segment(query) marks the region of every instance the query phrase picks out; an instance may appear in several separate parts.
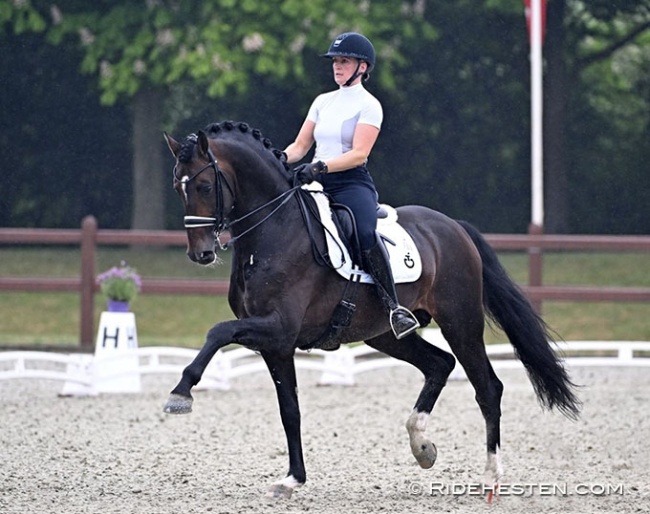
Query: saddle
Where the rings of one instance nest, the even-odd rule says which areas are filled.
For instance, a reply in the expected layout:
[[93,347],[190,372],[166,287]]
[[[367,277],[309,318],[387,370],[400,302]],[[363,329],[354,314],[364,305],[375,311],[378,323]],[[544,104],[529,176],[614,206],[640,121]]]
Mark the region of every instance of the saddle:
[[[332,215],[332,220],[342,241],[349,253],[353,264],[356,264],[361,269],[363,265],[361,256],[361,252],[354,215],[349,207],[345,205],[331,202],[330,207]],[[377,204],[377,214],[378,222],[388,219],[389,213],[385,205]]]
[[361,252],[354,215],[349,207],[345,205],[331,202],[330,206],[332,217],[332,221],[342,242],[350,255],[352,263],[361,268],[362,264]]
[[[330,202],[329,198],[324,192],[320,183],[314,182],[308,185],[303,186],[300,197],[303,202],[303,215],[312,242],[312,246],[317,262],[332,268],[348,281],[341,300],[334,310],[329,326],[325,333],[315,341],[300,349],[312,349],[335,350],[341,345],[336,341],[340,331],[349,326],[356,308],[354,301],[358,283],[374,283],[373,277],[362,269],[361,251],[359,246],[354,216],[347,206]],[[378,206],[378,226],[377,231],[388,252],[395,283],[415,282],[422,274],[422,261],[418,250],[410,235],[397,222],[397,211],[389,206]],[[313,224],[314,219],[318,222],[325,234],[327,248],[323,251],[317,248],[313,234],[314,229]]]
[[[331,203],[329,197],[323,192],[321,183],[314,182],[302,188],[310,194],[306,195],[315,206],[317,213],[312,213],[317,219],[325,233],[327,247],[321,259],[326,258],[328,266],[336,270],[338,274],[349,280],[355,275],[359,274],[359,281],[363,283],[375,283],[371,275],[363,271],[363,267],[353,215],[349,208],[343,205]],[[398,222],[397,212],[393,207],[381,204],[378,208],[378,222],[377,231],[387,250],[395,283],[410,283],[419,279],[422,272],[422,259],[412,238]]]

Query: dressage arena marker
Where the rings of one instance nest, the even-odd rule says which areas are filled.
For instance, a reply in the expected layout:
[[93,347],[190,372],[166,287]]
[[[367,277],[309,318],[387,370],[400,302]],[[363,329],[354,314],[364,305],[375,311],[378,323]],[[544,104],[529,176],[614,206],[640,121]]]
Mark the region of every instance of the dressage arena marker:
[[139,393],[141,389],[141,380],[138,350],[137,332],[134,312],[102,312],[99,323],[94,356],[81,356],[76,362],[68,364],[66,371],[74,376],[82,375],[85,371],[91,378],[88,384],[75,381],[66,381],[60,394],[64,396],[79,396],[96,395],[100,393]]
[[[137,336],[135,332],[135,320],[125,318],[113,319],[115,313],[104,313],[113,315],[101,320],[95,355],[75,354],[66,355],[46,352],[14,351],[0,353],[0,380],[15,379],[47,379],[64,381],[62,396],[92,396],[102,393],[137,393],[141,391],[141,376],[151,374],[169,374],[180,375],[185,366],[196,356],[199,350],[170,347],[149,347],[137,348]],[[359,374],[384,368],[409,365],[363,345],[343,346],[335,352],[316,350],[310,352],[296,351],[296,369],[320,372],[319,385],[354,385]],[[573,341],[554,345],[555,350],[564,354],[567,367],[584,366],[633,366],[650,367],[650,342],[634,341]],[[260,355],[244,347],[217,352],[197,387],[201,389],[229,390],[232,379],[254,373],[268,371]],[[486,350],[494,369],[522,369],[522,364],[513,357],[513,347],[509,344],[486,345]],[[450,350],[439,329],[423,329],[421,335],[432,344],[448,351]],[[449,380],[462,380],[466,378],[461,366],[457,366]],[[124,331],[115,340],[115,326]],[[105,324],[107,337],[103,338]]]

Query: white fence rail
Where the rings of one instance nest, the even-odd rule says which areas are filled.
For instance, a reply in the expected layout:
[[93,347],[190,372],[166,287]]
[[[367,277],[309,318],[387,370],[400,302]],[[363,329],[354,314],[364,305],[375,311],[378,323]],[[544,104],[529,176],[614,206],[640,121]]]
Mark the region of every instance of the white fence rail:
[[[184,368],[197,354],[197,350],[167,347],[145,347],[125,350],[117,353],[88,355],[76,354],[65,355],[46,352],[0,352],[0,381],[12,379],[42,379],[65,381],[62,395],[93,395],[102,392],[140,392],[140,376],[150,374],[180,374]],[[374,370],[407,364],[384,355],[365,345],[348,347],[344,346],[335,352],[313,351],[296,353],[296,369],[316,371],[321,374],[319,383],[323,385],[354,385],[358,375]],[[650,342],[634,341],[573,341],[559,344],[554,348],[563,355],[568,366],[650,366]],[[266,366],[259,355],[243,347],[234,350],[219,351],[208,367],[198,387],[209,389],[230,389],[232,379],[253,373],[266,372]],[[498,344],[485,347],[495,370],[521,368],[521,363],[514,358],[512,347],[508,344]],[[422,334],[429,342],[445,350],[450,349],[438,329],[425,329]],[[458,380],[466,378],[462,369],[458,365],[450,378]]]

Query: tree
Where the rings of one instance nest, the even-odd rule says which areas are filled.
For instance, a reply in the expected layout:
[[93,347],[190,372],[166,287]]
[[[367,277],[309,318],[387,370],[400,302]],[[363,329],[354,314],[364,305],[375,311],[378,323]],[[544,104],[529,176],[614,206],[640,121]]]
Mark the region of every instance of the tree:
[[[401,143],[389,150],[401,157],[397,168],[378,181],[387,180],[380,190],[388,189],[393,197],[407,193],[410,182],[432,206],[454,216],[475,219],[490,230],[525,230],[530,211],[530,113],[528,48],[522,0],[487,0],[479,9],[475,2],[458,1],[430,8],[424,16],[439,32],[436,41],[414,47],[410,55],[414,66],[401,78],[396,93],[385,99],[390,111],[391,97],[399,97],[400,124],[386,124],[391,137]],[[642,84],[644,62],[628,58],[623,67],[617,57],[648,54],[648,2],[580,2],[568,0],[549,0],[545,48],[545,125],[546,231],[551,232],[648,231],[650,225],[636,214],[649,199],[646,175],[636,156],[647,146],[648,102],[641,86],[634,90],[630,84]],[[408,173],[408,180],[395,179],[403,172]]]
[[[390,0],[356,3],[345,0],[272,0],[149,1],[142,3],[103,0],[91,3],[72,0],[56,6],[42,0],[25,1],[4,4],[0,10],[0,24],[12,24],[15,31],[45,31],[51,43],[58,44],[76,37],[84,55],[81,70],[97,77],[103,103],[110,105],[125,98],[132,102],[134,153],[134,189],[133,228],[162,228],[164,217],[162,194],[165,178],[158,172],[163,163],[161,137],[158,143],[154,134],[162,129],[163,100],[174,86],[190,82],[210,96],[221,98],[228,94],[245,94],[254,75],[301,81],[305,79],[304,56],[321,50],[335,34],[351,29],[359,29],[370,35],[389,32],[403,34],[421,18],[416,11],[409,9],[396,12]],[[381,75],[388,86],[391,80],[390,67],[401,60],[399,42],[393,38]]]
[[106,227],[129,227],[128,213],[121,206],[129,204],[131,198],[129,132],[124,130],[124,119],[129,117],[124,106],[101,107],[97,101],[97,90],[90,78],[78,74],[79,53],[73,49],[63,50],[45,43],[42,34],[25,33],[18,36],[11,34],[0,35],[0,67],[3,71],[0,101],[0,146],[2,177],[0,208],[0,225],[26,227],[78,227],[83,216],[92,212]]
[[[290,0],[210,0],[203,3],[153,0],[143,3],[67,0],[57,9],[36,0],[16,0],[0,4],[0,35],[11,50],[0,56],[5,70],[35,62],[47,85],[15,74],[5,77],[3,113],[14,113],[25,98],[44,110],[65,100],[67,112],[93,112],[95,125],[78,123],[74,152],[79,156],[66,170],[92,169],[92,173],[59,177],[55,191],[72,190],[76,201],[103,212],[100,221],[128,225],[128,218],[150,217],[152,222],[136,221],[135,225],[181,227],[176,199],[166,210],[160,196],[174,197],[169,186],[169,157],[160,137],[162,127],[182,136],[212,121],[240,118],[259,128],[279,146],[288,143],[302,122],[309,103],[330,81],[329,67],[319,58],[335,34],[343,30],[362,30],[377,44],[378,64],[367,86],[384,104],[385,122],[370,165],[382,199],[395,204],[420,203],[477,223],[486,231],[525,231],[530,214],[530,123],[528,50],[522,0],[500,0],[439,2],[376,0],[358,3]],[[650,186],[646,166],[650,119],[647,62],[650,34],[645,28],[648,2],[549,0],[549,6],[564,6],[564,12],[549,11],[546,48],[546,123],[547,231],[614,232],[649,232],[650,223],[636,205],[647,205]],[[73,155],[58,148],[54,137],[34,142],[40,116],[26,109],[20,111],[21,126],[14,128],[10,117],[0,119],[0,145],[7,166],[31,171],[34,183],[23,185],[15,175],[5,181],[20,198],[10,199],[15,212],[35,212],[39,223],[53,224],[65,214],[79,223],[71,201],[63,196],[55,203],[33,193],[50,179],[40,176],[37,151],[44,150],[58,162],[71,162]],[[108,120],[87,105],[95,91],[112,113]],[[109,217],[101,201],[109,194],[121,199],[122,210]],[[59,96],[54,96],[46,81],[68,81]],[[46,119],[63,132],[69,119],[54,117]],[[80,61],[88,79],[69,73]],[[137,194],[133,210],[127,203],[134,189]],[[44,38],[59,46],[43,47]],[[2,203],[0,217],[11,208]],[[64,98],[69,88],[74,98]]]
[[414,203],[428,205],[453,217],[467,219],[490,231],[522,231],[526,229],[529,212],[529,111],[527,80],[529,72],[525,23],[521,3],[514,9],[478,8],[474,1],[459,1],[438,4],[424,13],[426,20],[435,27],[437,38],[415,38],[406,56],[412,64],[410,68],[396,77],[398,87],[393,91],[379,91],[385,106],[386,120],[377,149],[373,151],[373,173],[383,199],[395,204]]
[[544,134],[545,144],[546,204],[546,231],[553,233],[571,231],[569,210],[571,177],[569,167],[571,160],[571,152],[567,147],[569,139],[572,109],[576,96],[576,87],[586,75],[590,68],[609,59],[617,52],[632,45],[638,44],[639,38],[650,29],[650,2],[634,0],[581,2],[569,0],[551,0],[548,4],[546,44],[544,50],[547,65],[545,85],[545,127]]

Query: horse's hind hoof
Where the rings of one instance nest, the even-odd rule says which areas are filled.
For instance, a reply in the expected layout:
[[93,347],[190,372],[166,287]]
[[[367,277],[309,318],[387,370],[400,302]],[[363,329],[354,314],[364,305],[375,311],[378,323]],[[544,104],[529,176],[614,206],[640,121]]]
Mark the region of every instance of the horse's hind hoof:
[[278,500],[283,499],[290,499],[294,489],[283,484],[275,484],[267,491],[266,496],[270,498]]
[[165,413],[172,414],[187,414],[192,412],[192,406],[193,400],[191,397],[187,397],[176,394],[170,394],[170,395],[163,409]]
[[290,475],[272,485],[268,490],[266,494],[267,497],[276,500],[291,498],[293,492],[304,484],[304,481],[300,482]]
[[426,469],[433,467],[437,458],[437,450],[435,446],[432,442],[428,441],[424,441],[416,448],[412,448],[412,452],[417,461],[421,468]]

